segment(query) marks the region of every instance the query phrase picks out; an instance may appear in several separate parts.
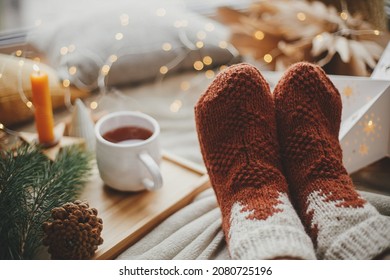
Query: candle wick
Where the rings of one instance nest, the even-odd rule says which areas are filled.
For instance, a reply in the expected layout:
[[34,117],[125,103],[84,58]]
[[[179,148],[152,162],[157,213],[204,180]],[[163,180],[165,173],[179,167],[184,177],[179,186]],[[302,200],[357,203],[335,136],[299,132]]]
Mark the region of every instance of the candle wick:
[[39,69],[38,65],[34,64],[33,66],[33,70],[34,70],[36,75],[39,76],[40,76],[41,72],[40,71],[40,67]]

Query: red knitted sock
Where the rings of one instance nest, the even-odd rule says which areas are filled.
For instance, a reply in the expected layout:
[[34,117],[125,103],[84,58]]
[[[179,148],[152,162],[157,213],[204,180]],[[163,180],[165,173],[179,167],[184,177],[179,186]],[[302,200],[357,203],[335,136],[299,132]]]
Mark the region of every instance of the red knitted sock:
[[286,181],[282,173],[277,138],[274,104],[267,84],[257,69],[247,64],[233,65],[217,76],[213,82],[199,100],[195,108],[197,130],[203,158],[220,207],[222,212],[223,228],[232,258],[237,259],[269,259],[281,257],[292,258],[315,258],[313,246],[288,198]]
[[368,259],[378,255],[390,246],[390,225],[389,220],[379,214],[374,207],[361,198],[355,189],[342,163],[342,153],[338,138],[342,106],[340,96],[337,90],[320,67],[305,63],[298,63],[288,70],[278,84],[274,92],[279,140],[281,147],[283,163],[293,201],[303,222],[317,249],[317,256],[321,258]]

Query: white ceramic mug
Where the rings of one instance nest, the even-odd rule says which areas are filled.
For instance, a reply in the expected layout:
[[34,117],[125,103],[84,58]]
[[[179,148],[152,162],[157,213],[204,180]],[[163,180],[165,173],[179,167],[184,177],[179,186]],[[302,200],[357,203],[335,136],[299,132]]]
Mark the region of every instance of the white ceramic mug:
[[[121,191],[128,191],[155,190],[161,188],[163,183],[159,165],[161,158],[161,152],[159,142],[160,129],[156,120],[145,114],[137,112],[127,111],[119,111],[121,112],[110,113],[98,120],[95,126],[96,146],[96,158],[99,172],[102,179],[108,186]],[[103,136],[108,132],[126,126],[140,127],[148,130],[153,134],[145,140],[125,141],[116,143],[106,140]]]

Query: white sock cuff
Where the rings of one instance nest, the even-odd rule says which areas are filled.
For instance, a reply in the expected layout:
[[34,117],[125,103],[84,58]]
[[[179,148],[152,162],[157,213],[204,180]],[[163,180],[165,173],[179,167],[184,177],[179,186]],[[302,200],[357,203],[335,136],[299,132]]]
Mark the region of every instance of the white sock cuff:
[[324,258],[327,259],[358,259],[365,260],[372,259],[384,252],[385,250],[390,249],[390,218],[379,214],[360,223],[339,236],[331,245],[326,252]]
[[291,226],[273,225],[269,226],[264,226],[248,232],[242,239],[236,240],[229,242],[229,249],[232,259],[273,259],[279,257],[285,257],[301,259],[316,259],[316,258],[312,242],[309,236],[302,230]]

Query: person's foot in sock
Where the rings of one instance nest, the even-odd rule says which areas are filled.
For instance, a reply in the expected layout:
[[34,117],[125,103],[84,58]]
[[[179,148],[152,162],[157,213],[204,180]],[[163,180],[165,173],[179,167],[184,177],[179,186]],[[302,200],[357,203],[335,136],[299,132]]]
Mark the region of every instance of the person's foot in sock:
[[341,99],[338,91],[320,67],[307,63],[298,63],[289,68],[274,90],[279,141],[284,168],[293,202],[316,248],[317,257],[328,259],[371,259],[390,248],[390,220],[380,214],[357,193],[349,176],[342,162],[342,153],[338,138],[341,119]]
[[268,85],[256,68],[247,64],[239,64],[230,67],[218,75],[206,91],[200,98],[195,108],[197,130],[203,158],[222,213],[222,224],[231,257],[235,259],[273,259],[280,258],[313,259],[315,255],[312,243],[289,200],[286,180],[281,171],[281,165],[278,146],[274,103]]

